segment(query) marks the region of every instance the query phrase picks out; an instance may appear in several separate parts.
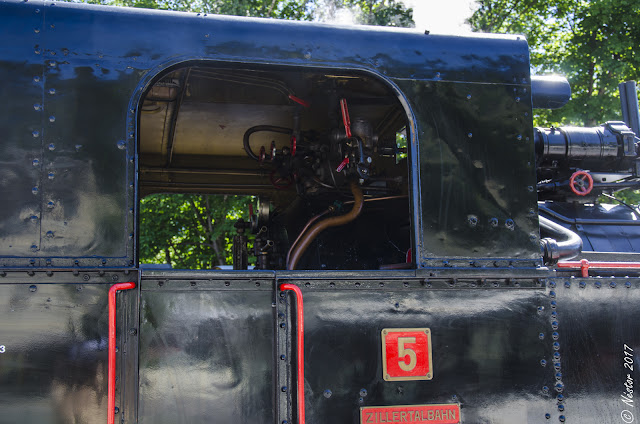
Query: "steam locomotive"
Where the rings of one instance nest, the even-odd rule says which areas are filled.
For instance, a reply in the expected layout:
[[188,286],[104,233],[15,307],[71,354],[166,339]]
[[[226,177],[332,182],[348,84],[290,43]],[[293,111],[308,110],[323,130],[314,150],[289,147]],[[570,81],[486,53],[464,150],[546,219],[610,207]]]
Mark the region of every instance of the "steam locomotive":
[[[0,193],[4,202],[0,213],[0,423],[517,423],[530,422],[631,423],[639,413],[633,396],[640,339],[639,210],[628,204],[603,205],[597,198],[639,184],[638,136],[640,131],[635,83],[622,83],[623,119],[592,128],[533,128],[534,109],[560,107],[570,101],[570,86],[564,78],[530,76],[528,45],[524,37],[507,35],[443,36],[407,29],[356,27],[107,7],[37,0],[0,0],[0,93]],[[249,219],[235,221],[232,270],[180,270],[139,266],[139,200],[155,193],[248,194],[259,202]]]

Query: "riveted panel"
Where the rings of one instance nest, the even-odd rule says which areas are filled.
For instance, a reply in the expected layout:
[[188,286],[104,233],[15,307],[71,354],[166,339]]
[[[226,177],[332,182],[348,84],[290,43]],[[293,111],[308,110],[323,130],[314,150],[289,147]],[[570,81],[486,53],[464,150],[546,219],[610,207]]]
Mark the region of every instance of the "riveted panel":
[[415,192],[417,262],[420,267],[443,267],[442,259],[449,261],[459,258],[482,259],[509,259],[512,266],[535,267],[536,263],[540,264],[539,235],[537,212],[536,179],[531,117],[532,109],[527,61],[512,65],[515,81],[511,84],[473,84],[443,81],[439,82],[399,81],[400,88],[410,95],[409,99],[417,118],[415,149]]
[[[40,272],[30,276],[25,272],[10,272],[0,278],[0,317],[2,324],[0,335],[0,423],[60,423],[81,422],[89,424],[106,422],[107,408],[108,291],[111,283],[95,273],[70,274],[58,272],[50,276]],[[120,413],[125,413],[129,407],[134,413],[135,390],[127,392],[127,387],[136,388],[137,374],[131,371],[135,366],[137,347],[136,336],[132,330],[137,328],[137,291],[133,291],[117,295],[116,338],[118,349],[116,360],[116,404]],[[111,282],[136,276],[113,273],[107,277]],[[125,401],[127,393],[134,396]]]
[[556,371],[561,390],[557,406],[552,412],[552,418],[564,416],[568,422],[627,423],[635,422],[640,413],[635,393],[640,381],[639,363],[640,343],[640,328],[637,324],[640,320],[640,280],[636,278],[556,278],[549,281],[551,307],[558,311],[553,322],[554,343],[558,358]]
[[75,261],[81,266],[101,264],[109,266],[127,266],[132,264],[133,257],[134,161],[135,145],[127,130],[129,103],[138,81],[131,68],[124,63],[107,59],[99,47],[89,52],[79,51],[70,35],[77,30],[78,21],[65,16],[64,11],[53,2],[47,8],[45,61],[44,110],[45,123],[42,192],[43,197],[42,244],[41,255],[49,257],[53,266],[68,266]]
[[0,212],[0,265],[11,266],[19,262],[23,265],[29,264],[27,260],[19,261],[17,257],[36,256],[40,248],[42,142],[42,104],[43,70],[42,52],[44,15],[42,2],[22,4],[16,2],[0,4],[0,15],[12,17],[3,20],[3,27],[0,36],[1,47],[0,78],[3,82],[0,88],[0,127],[2,131],[0,146],[0,198],[4,199]]
[[185,276],[171,276],[142,280],[139,410],[139,422],[156,424],[185,422],[196,423],[225,422],[272,423],[274,419],[273,403],[275,386],[273,280],[255,279],[223,279],[211,274],[207,280]]
[[[384,285],[385,281],[353,281],[328,280],[295,282],[303,291],[305,318],[305,391],[308,422],[331,422],[358,423],[360,407],[436,404],[456,404],[461,406],[462,422],[489,422],[494,423],[541,422],[554,405],[553,349],[548,327],[551,320],[548,296],[544,288],[530,288],[458,289],[436,284],[418,290]],[[381,346],[381,331],[388,328],[405,329],[426,328],[430,330],[432,346],[432,380],[384,381]],[[410,355],[400,359],[406,364],[410,362]],[[401,349],[411,349],[412,344],[405,344]]]

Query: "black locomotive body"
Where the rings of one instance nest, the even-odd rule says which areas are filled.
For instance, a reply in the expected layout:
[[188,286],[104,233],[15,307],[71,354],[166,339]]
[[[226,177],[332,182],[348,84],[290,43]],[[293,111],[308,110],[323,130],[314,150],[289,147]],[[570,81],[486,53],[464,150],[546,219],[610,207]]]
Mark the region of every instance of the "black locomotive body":
[[[0,399],[0,423],[471,423],[631,423],[640,414],[633,394],[640,341],[640,296],[638,211],[630,206],[597,204],[598,196],[638,183],[637,99],[632,85],[625,85],[625,118],[596,128],[533,128],[534,108],[558,107],[570,100],[566,80],[531,77],[526,39],[515,36],[438,36],[411,30],[353,27],[114,8],[45,1],[0,1],[0,160]],[[138,265],[138,199],[154,193],[251,194],[261,203],[248,221],[238,221],[233,270],[147,269]],[[254,234],[255,269],[247,270],[247,234]]]

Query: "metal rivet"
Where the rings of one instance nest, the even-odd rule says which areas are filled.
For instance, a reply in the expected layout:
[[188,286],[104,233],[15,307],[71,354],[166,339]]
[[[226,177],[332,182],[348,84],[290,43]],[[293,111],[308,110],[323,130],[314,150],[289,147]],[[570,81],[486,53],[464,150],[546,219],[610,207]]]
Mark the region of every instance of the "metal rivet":
[[49,121],[52,123],[55,122],[56,119],[55,116],[54,117],[53,115],[49,117]]
[[126,143],[124,141],[120,141],[117,143],[117,147],[122,150],[126,148]]
[[54,151],[55,149],[55,145],[52,143],[51,142],[48,146],[48,148],[50,151]]
[[37,291],[37,287],[36,285],[32,285],[29,287],[29,291],[31,292],[35,292]]
[[549,389],[547,386],[543,386],[542,389],[543,393],[548,393]]
[[35,130],[32,132],[32,136],[35,137],[39,137],[40,134],[39,131]]
[[518,141],[521,141],[522,139],[522,135],[517,135],[517,137],[516,137]]
[[594,284],[597,289],[601,288],[601,283],[597,281],[597,282],[594,283]]
[[516,97],[515,100],[516,102],[520,102],[520,97]]
[[539,337],[540,340],[543,340],[545,336],[544,333],[539,333],[538,337]]
[[473,136],[473,135],[470,131],[467,135],[468,138],[472,138]]
[[552,321],[551,326],[553,327],[551,328],[555,330],[557,329],[559,324],[558,323],[557,321]]
[[37,83],[38,82],[40,82],[40,78],[39,76],[35,76],[33,79],[33,81]]
[[36,215],[32,215],[30,218],[31,221],[33,222],[37,222],[38,217]]
[[326,389],[323,393],[324,397],[326,398],[330,398],[332,395],[332,391],[328,389]]
[[75,145],[75,150],[78,152],[83,146],[79,144]]
[[32,164],[34,166],[38,166],[39,164],[39,159],[33,159]]
[[49,201],[47,204],[47,207],[50,209],[54,208],[55,205],[53,201]]
[[507,219],[505,222],[505,226],[508,230],[512,230],[513,231],[515,227],[515,224],[513,220],[511,219]]
[[554,342],[553,345],[553,349],[555,350],[559,350],[560,348],[560,344],[558,342]]
[[581,288],[585,288],[586,287],[586,283],[583,281],[582,280],[579,284],[580,289]]
[[472,95],[471,94],[467,94],[466,98],[468,99],[466,100],[470,100],[472,97]]
[[47,92],[52,95],[56,93],[56,90],[52,88]]
[[540,360],[540,365],[544,367],[545,365],[546,367],[547,361],[545,359],[541,359],[543,360]]
[[549,295],[551,298],[555,298],[556,296],[556,295],[555,291],[551,291],[550,290]]
[[38,33],[40,33],[40,29],[38,28],[34,28],[34,32],[37,34]]
[[631,286],[631,284],[628,280],[626,283],[625,281],[625,286],[626,288],[630,288]]
[[546,413],[545,416],[546,419],[550,419],[551,417],[552,416],[548,413]]
[[616,288],[616,286],[617,286],[615,282],[611,281],[609,286],[611,287],[609,288]]
[[286,386],[282,386],[281,389],[282,392],[287,392],[287,388]]
[[32,190],[32,194],[36,195],[37,194],[39,190],[38,187],[33,187]]
[[557,332],[553,332],[552,334],[552,338],[555,340],[557,340],[559,338],[559,334]]
[[497,227],[499,223],[499,221],[498,219],[494,217],[489,220],[489,225],[490,223],[491,227]]

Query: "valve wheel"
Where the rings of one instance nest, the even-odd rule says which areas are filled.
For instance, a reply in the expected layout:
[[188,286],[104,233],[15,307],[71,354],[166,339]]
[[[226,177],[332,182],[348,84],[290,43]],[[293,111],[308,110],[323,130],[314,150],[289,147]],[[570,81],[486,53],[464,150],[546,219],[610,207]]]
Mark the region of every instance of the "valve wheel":
[[584,171],[577,171],[572,174],[570,181],[570,188],[575,195],[581,196],[585,196],[591,192],[594,184],[592,176],[588,172]]

